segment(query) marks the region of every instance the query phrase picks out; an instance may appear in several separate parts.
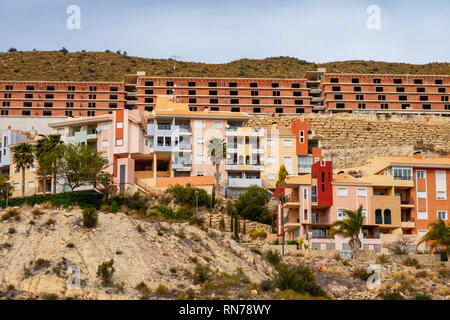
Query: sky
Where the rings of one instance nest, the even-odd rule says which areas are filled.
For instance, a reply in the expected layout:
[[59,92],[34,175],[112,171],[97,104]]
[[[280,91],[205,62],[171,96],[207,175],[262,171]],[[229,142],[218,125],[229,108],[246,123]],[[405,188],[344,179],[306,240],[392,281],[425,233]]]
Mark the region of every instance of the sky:
[[[323,62],[349,60],[370,60],[413,63],[450,62],[450,0],[233,0],[191,0],[187,1],[175,0],[157,1],[145,0],[0,0],[0,51],[7,51],[11,46],[20,50],[58,50],[64,46],[70,51],[86,51],[124,50],[131,56],[151,58],[169,58],[176,55],[180,60],[210,63],[224,63],[243,58],[261,59],[267,57],[288,56],[319,63]],[[67,8],[75,4],[80,10],[79,28],[67,28],[67,19],[73,27],[73,12],[67,14]],[[375,11],[367,10],[375,6]]]

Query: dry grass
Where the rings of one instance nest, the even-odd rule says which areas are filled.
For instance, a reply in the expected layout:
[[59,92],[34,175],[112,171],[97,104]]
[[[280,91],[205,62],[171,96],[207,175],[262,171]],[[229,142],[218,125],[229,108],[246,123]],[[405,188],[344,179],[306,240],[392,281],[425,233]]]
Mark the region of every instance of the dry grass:
[[317,64],[289,57],[276,57],[259,60],[255,59],[242,59],[223,64],[210,64],[191,62],[176,62],[176,70],[173,70],[174,61],[170,59],[152,59],[129,56],[112,52],[79,52],[65,53],[57,51],[32,51],[20,52],[0,53],[0,80],[34,80],[113,81],[122,81],[124,74],[144,70],[148,75],[157,76],[173,76],[256,77],[267,78],[271,77],[290,78],[303,78],[306,70],[314,70],[318,67],[326,67],[328,72],[357,73],[450,74],[450,63],[433,63],[422,65],[367,61],[346,61]]

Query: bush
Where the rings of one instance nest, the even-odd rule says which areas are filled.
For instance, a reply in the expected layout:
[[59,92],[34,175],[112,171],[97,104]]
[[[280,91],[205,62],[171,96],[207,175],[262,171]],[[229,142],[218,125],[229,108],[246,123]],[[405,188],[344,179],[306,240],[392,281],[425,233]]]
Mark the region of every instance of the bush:
[[104,285],[111,283],[112,278],[115,271],[115,270],[114,266],[113,268],[114,262],[112,258],[109,262],[104,262],[98,266],[97,273],[96,272],[97,277],[101,279]]
[[[80,208],[93,207],[99,209],[101,204],[103,195],[100,193],[93,191],[89,190],[87,191],[83,191],[67,192],[56,194],[34,195],[36,196],[20,197],[10,198],[8,204],[10,206],[20,206],[26,204],[33,206],[36,204],[50,203],[52,207],[61,208],[65,208],[75,206],[79,206]],[[2,199],[0,202],[0,207],[6,207],[6,200]]]
[[11,234],[12,234],[16,233],[16,229],[12,227],[8,229],[8,233]]
[[186,206],[184,206],[180,208],[175,212],[175,219],[182,220],[187,220],[191,219],[194,215],[194,213],[192,209]]
[[267,207],[267,203],[269,202],[269,194],[267,189],[255,186],[250,186],[245,193],[240,195],[236,208],[240,216],[241,216],[245,219],[255,221],[266,224],[270,224],[273,219],[273,215],[269,211]]
[[118,205],[116,200],[113,200],[110,207],[109,211],[112,213],[114,213],[118,212]]
[[209,276],[210,270],[207,266],[204,266],[200,264],[200,263],[196,263],[196,265],[193,276],[193,283],[196,284],[201,284],[205,282],[209,279],[210,275]]
[[263,280],[259,285],[261,291],[263,291],[263,292],[272,290],[275,286],[274,282],[271,280]]
[[429,295],[425,294],[418,293],[413,296],[413,300],[432,300],[432,299]]
[[364,268],[355,268],[353,271],[353,275],[358,278],[364,281],[366,281],[369,277],[375,273],[375,271],[371,272],[373,273],[368,273],[366,269]]
[[377,296],[384,300],[404,300],[404,298],[400,291],[396,290],[390,290],[382,292]]
[[211,198],[208,194],[204,189],[196,188],[189,184],[184,187],[178,184],[166,189],[165,193],[170,194],[174,197],[177,204],[183,205],[187,205],[192,207],[196,207],[196,196],[195,192],[198,192],[198,207],[204,206],[209,208],[211,205]]
[[58,296],[56,294],[52,293],[53,294],[47,294],[44,296],[44,300],[58,300]]
[[83,225],[87,228],[94,228],[97,226],[98,220],[98,215],[95,208],[91,207],[89,208],[85,208],[83,211]]
[[36,271],[44,268],[48,268],[51,264],[51,262],[50,261],[45,259],[39,258],[34,263],[34,270]]
[[406,258],[403,262],[404,265],[407,266],[413,267],[420,268],[420,265],[417,259],[408,257],[409,258]]
[[377,257],[377,261],[382,264],[390,262],[389,261],[389,257],[387,255],[383,254]]
[[276,286],[281,290],[286,290],[290,289],[300,294],[307,293],[311,294],[313,296],[327,296],[323,290],[315,281],[313,272],[309,268],[298,265],[294,266],[294,265],[289,266],[284,264],[278,265],[278,272],[273,279]]
[[136,290],[138,290],[141,294],[141,300],[145,300],[149,299],[150,290],[147,285],[143,282],[141,282],[136,286]]
[[32,210],[32,214],[35,216],[39,216],[43,214],[44,214],[44,212],[37,208],[36,208]]
[[8,220],[12,218],[20,217],[20,210],[17,208],[9,208],[5,214],[3,215],[1,220],[3,221]]
[[204,219],[200,217],[196,216],[194,216],[190,219],[189,224],[194,225],[198,225],[196,226],[202,227],[204,224]]
[[266,257],[267,261],[273,265],[276,266],[281,262],[281,255],[276,251],[269,250],[268,252],[267,250]]
[[169,294],[169,289],[162,284],[159,284],[155,291],[156,294],[160,296],[164,296]]

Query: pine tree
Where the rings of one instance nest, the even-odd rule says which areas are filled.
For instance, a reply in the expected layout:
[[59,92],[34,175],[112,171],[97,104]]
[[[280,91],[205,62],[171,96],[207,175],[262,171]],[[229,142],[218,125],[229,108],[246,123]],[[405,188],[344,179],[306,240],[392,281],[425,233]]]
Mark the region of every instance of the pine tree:
[[276,187],[277,186],[282,182],[284,182],[286,178],[289,174],[284,164],[280,167],[278,174],[278,179],[276,183]]
[[235,224],[234,229],[234,239],[235,241],[239,241],[239,220],[238,215],[236,215],[234,221]]
[[223,215],[222,216],[219,222],[219,229],[220,231],[224,231],[225,227],[225,221]]
[[246,232],[246,221],[244,218],[243,225],[243,233],[245,236]]

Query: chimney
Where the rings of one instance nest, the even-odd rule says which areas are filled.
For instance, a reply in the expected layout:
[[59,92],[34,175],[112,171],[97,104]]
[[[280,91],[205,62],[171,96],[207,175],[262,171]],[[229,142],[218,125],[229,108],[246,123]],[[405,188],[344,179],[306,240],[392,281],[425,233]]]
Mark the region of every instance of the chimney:
[[420,151],[416,151],[415,153],[414,151],[413,158],[416,159],[422,159],[422,152]]

